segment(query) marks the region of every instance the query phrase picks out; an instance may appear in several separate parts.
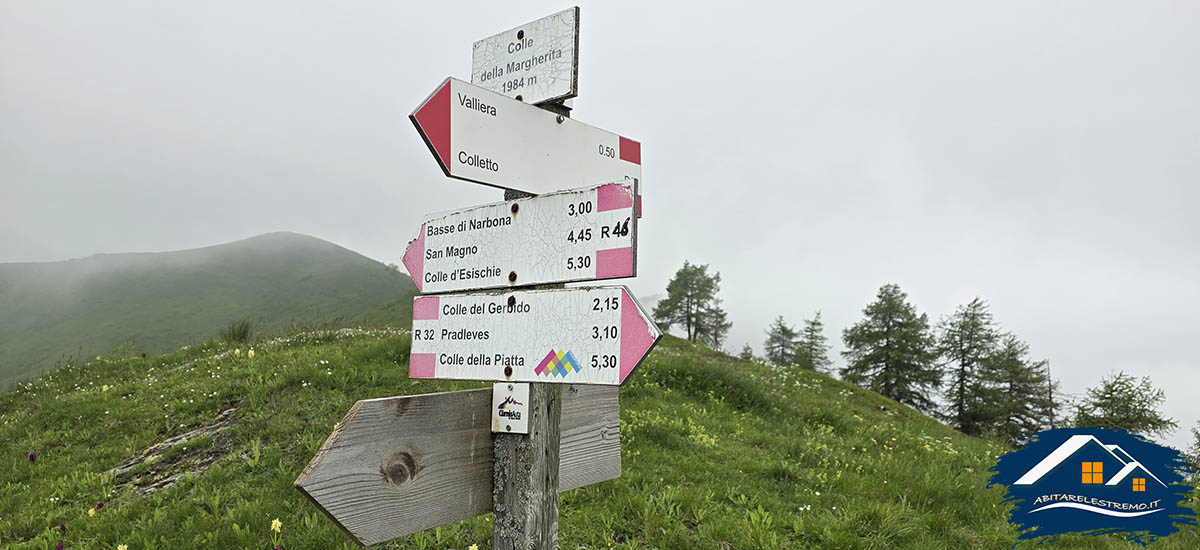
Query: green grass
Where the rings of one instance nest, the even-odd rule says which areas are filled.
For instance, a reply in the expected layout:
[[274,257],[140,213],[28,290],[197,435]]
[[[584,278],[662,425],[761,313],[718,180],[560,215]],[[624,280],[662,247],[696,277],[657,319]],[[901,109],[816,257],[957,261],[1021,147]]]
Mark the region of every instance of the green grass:
[[[253,360],[212,342],[160,356],[105,359],[59,368],[0,395],[0,548],[47,549],[63,539],[67,548],[111,549],[125,543],[131,548],[271,548],[270,521],[280,517],[284,549],[356,548],[338,528],[292,487],[294,479],[356,399],[481,387],[481,383],[416,380],[407,378],[408,333],[400,330],[322,331],[258,344]],[[1001,488],[985,489],[988,468],[1005,449],[997,443],[964,436],[888,399],[812,372],[791,371],[732,358],[668,337],[621,390],[622,477],[562,495],[559,528],[561,548],[677,548],[1006,549],[1016,536],[1006,519]],[[386,548],[489,548],[491,519],[484,516],[393,541]],[[1064,537],[1045,548],[1141,548],[1117,537]],[[1189,527],[1150,548],[1191,549],[1200,547],[1200,531]],[[217,421],[222,412],[231,410],[226,429],[213,429],[190,441],[154,446]],[[175,476],[179,482],[145,496],[129,479],[145,484]],[[144,455],[149,448],[158,459],[138,462],[120,477],[104,473]],[[100,500],[106,505],[94,518],[86,513]]]
[[254,335],[253,323],[247,319],[231,322],[224,328],[220,329],[219,336],[222,341],[229,345],[250,343]]
[[163,253],[98,255],[64,262],[0,264],[0,346],[0,389],[68,359],[110,354],[116,349],[127,355],[164,352],[215,337],[232,322],[247,319],[260,333],[282,333],[290,324],[318,322],[336,317],[353,318],[383,303],[412,298],[415,288],[408,276],[354,252],[316,238],[290,233],[273,233],[233,243],[199,249]]

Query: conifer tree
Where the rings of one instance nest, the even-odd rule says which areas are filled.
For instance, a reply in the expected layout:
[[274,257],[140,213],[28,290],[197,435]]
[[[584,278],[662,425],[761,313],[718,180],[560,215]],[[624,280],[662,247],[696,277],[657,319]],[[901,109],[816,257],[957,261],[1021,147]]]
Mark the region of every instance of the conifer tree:
[[969,435],[979,435],[986,429],[983,407],[985,385],[979,381],[979,369],[986,358],[993,353],[998,338],[996,325],[985,301],[977,297],[967,304],[958,306],[954,314],[942,320],[939,324],[938,352],[945,361],[949,380],[944,394],[947,404],[945,413],[941,416],[953,427]]
[[720,300],[718,299],[705,307],[704,314],[701,318],[701,327],[702,341],[708,344],[715,350],[723,350],[725,339],[732,324],[727,319],[727,314],[725,310],[719,307]]
[[813,318],[805,320],[797,343],[796,358],[796,363],[806,368],[829,374],[832,363],[828,356],[829,347],[821,318],[821,312],[817,311]]
[[686,338],[690,341],[704,343],[719,350],[732,323],[727,320],[726,313],[720,306],[721,300],[716,296],[720,289],[720,273],[709,274],[707,265],[690,264],[686,261],[667,285],[667,296],[656,305],[653,314],[664,330],[677,325],[684,329]]
[[844,330],[843,337],[846,350],[842,352],[848,363],[841,371],[843,379],[879,393],[925,412],[933,412],[935,405],[929,394],[940,386],[942,373],[937,363],[936,342],[931,334],[927,316],[916,311],[915,307],[907,302],[907,296],[895,283],[880,287],[876,301],[871,303],[863,310],[864,320]]
[[1102,379],[1100,386],[1088,389],[1086,397],[1074,405],[1074,422],[1077,427],[1090,427],[1112,429],[1123,429],[1136,434],[1163,436],[1175,430],[1178,425],[1174,420],[1161,415],[1158,408],[1166,399],[1163,390],[1154,387],[1149,376],[1138,379],[1123,372]]
[[1030,361],[1028,344],[1011,334],[1006,334],[992,353],[981,361],[979,377],[972,395],[981,399],[974,406],[971,418],[979,423],[973,425],[981,431],[985,429],[1016,445],[1023,437],[1048,427],[1050,420],[1046,412],[1053,409],[1053,401],[1046,391],[1049,382],[1048,361]]
[[787,325],[782,316],[777,316],[766,332],[767,336],[764,342],[764,354],[766,359],[772,363],[783,366],[794,365],[796,358],[796,349],[798,333],[794,328]]
[[1185,453],[1185,457],[1193,471],[1192,478],[1195,483],[1200,483],[1200,420],[1192,429],[1193,442],[1190,447],[1189,452]]
[[745,360],[753,360],[754,356],[753,350],[749,343],[745,343],[743,347],[739,354],[739,358]]

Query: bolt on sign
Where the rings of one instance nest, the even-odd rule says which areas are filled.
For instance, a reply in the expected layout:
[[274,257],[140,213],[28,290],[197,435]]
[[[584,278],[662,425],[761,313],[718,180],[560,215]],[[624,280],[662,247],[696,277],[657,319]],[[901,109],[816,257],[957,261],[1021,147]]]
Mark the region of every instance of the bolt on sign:
[[533,104],[567,99],[577,96],[579,13],[579,7],[573,7],[478,41],[474,43],[472,59],[472,83],[515,99]]
[[432,293],[629,277],[636,276],[636,184],[611,183],[592,187],[485,205],[446,214],[430,215],[422,224],[417,238],[409,243],[403,262],[421,293]]
[[426,378],[620,385],[642,361],[663,334],[624,286],[612,286],[425,296],[414,298],[410,378]]
[[538,195],[556,191],[594,185],[606,182],[639,182],[641,177],[641,143],[611,132],[590,126],[454,78],[448,78],[409,116],[447,177]]

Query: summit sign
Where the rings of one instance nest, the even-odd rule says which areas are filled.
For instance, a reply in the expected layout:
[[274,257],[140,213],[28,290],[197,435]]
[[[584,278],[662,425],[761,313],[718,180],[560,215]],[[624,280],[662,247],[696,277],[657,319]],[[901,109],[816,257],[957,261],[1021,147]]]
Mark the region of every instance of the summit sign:
[[472,57],[472,83],[490,90],[527,103],[536,104],[567,99],[577,96],[579,13],[579,7],[573,7],[475,42]]

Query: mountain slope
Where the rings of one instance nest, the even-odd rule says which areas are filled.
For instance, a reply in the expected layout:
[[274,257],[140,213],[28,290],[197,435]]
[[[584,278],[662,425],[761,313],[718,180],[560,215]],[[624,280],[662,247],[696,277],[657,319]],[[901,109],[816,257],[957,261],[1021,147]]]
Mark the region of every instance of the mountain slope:
[[213,335],[232,320],[251,318],[260,330],[279,331],[294,321],[306,322],[323,321],[340,316],[349,317],[416,293],[410,278],[375,261],[326,241],[293,233],[272,233],[241,241],[199,249],[163,253],[103,254],[64,262],[0,264],[0,388],[23,376],[37,373],[67,356],[94,356],[108,353],[120,344],[134,351],[162,352]]
[[[272,548],[271,520],[282,520],[280,545],[289,550],[357,547],[291,484],[352,404],[359,399],[480,387],[481,383],[408,379],[406,366],[411,339],[406,330],[347,330],[293,336],[257,346],[253,360],[210,343],[162,356],[109,359],[63,367],[0,395],[0,501],[0,548],[45,549],[63,540],[66,548]],[[742,361],[667,336],[621,391],[622,477],[564,494],[560,502],[560,539],[562,548],[895,549],[1008,549],[1016,539],[999,488],[986,489],[989,468],[1004,449],[998,444],[965,436],[888,399],[819,374]],[[387,548],[488,548],[492,529],[487,516],[395,540]],[[1117,538],[1072,536],[1044,548],[1141,549]],[[1152,547],[1156,549],[1200,548],[1200,529],[1189,528]],[[102,500],[105,507],[94,517],[87,513]]]

